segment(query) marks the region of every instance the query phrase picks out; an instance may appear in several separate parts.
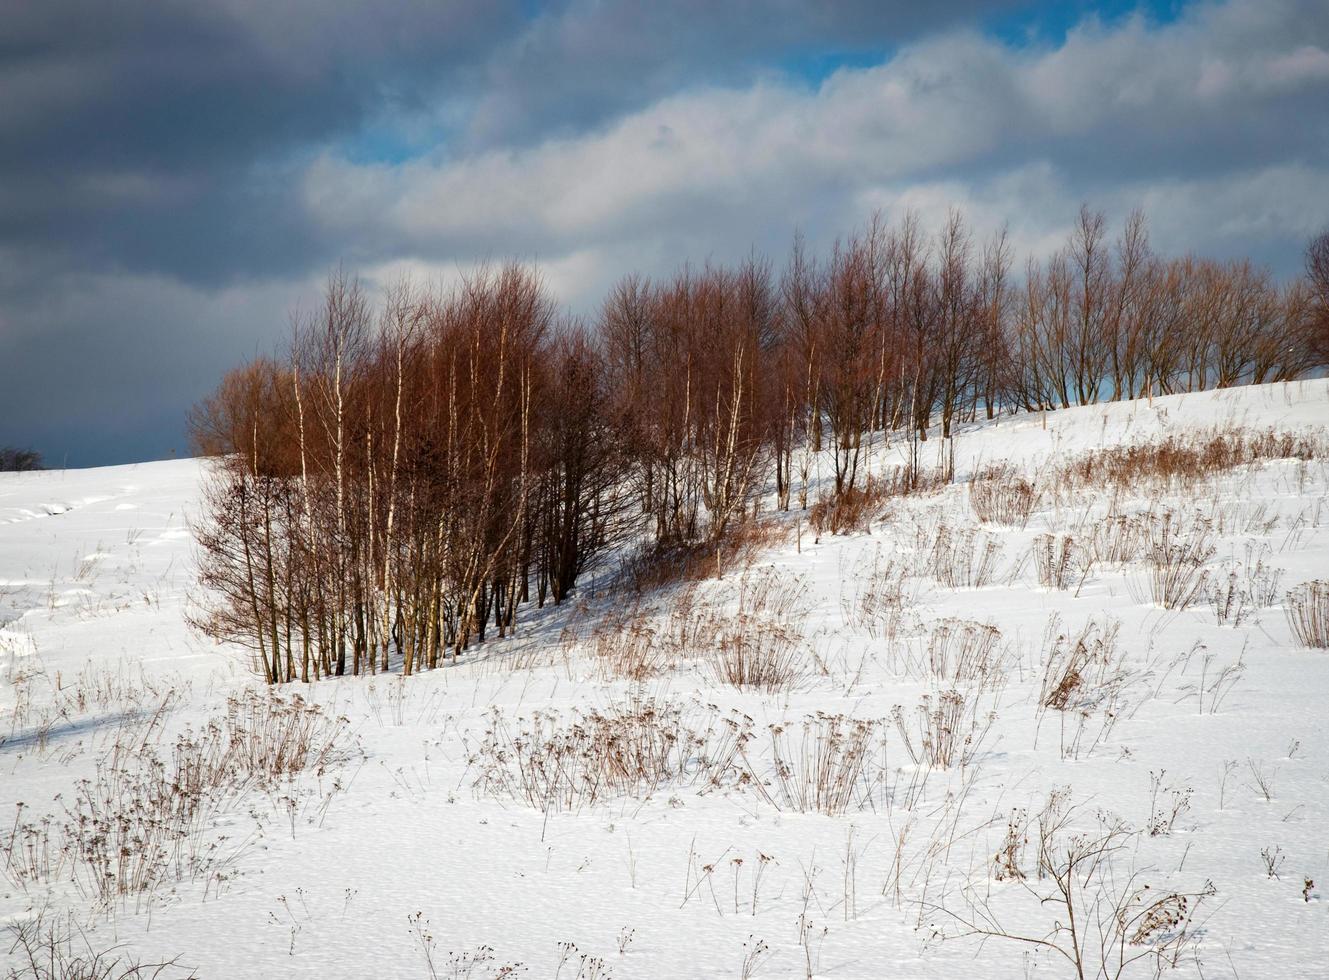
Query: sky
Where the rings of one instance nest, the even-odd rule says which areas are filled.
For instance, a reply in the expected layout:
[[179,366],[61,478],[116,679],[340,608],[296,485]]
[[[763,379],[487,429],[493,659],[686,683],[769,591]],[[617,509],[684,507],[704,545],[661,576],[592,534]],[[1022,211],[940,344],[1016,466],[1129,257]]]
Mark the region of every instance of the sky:
[[1297,274],[1306,241],[1329,224],[1329,4],[1323,0],[1227,0],[1223,2],[877,2],[534,0],[170,0],[6,0],[0,23],[0,444],[36,447],[52,466],[91,466],[186,454],[185,413],[231,366],[284,345],[293,312],[314,306],[330,270],[343,266],[375,293],[403,276],[446,283],[477,262],[513,258],[536,263],[566,308],[590,316],[607,287],[624,273],[667,274],[686,261],[734,261],[756,250],[783,262],[796,229],[821,249],[880,210],[893,219],[911,210],[932,227],[958,207],[979,236],[1006,224],[1021,254],[1047,255],[1061,243],[1082,201],[1120,220],[1143,207],[1157,251],[1252,257],[1285,278]]

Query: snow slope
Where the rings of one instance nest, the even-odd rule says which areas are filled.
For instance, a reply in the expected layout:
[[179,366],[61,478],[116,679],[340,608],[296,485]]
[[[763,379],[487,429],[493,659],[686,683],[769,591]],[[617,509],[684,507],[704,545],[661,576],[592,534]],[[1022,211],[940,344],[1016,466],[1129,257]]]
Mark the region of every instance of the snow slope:
[[[20,923],[43,909],[71,915],[97,948],[120,943],[140,959],[177,957],[203,977],[491,977],[515,963],[530,977],[835,977],[1068,976],[1066,963],[1013,940],[969,938],[939,905],[963,912],[960,887],[973,882],[1004,922],[1038,932],[1056,916],[1029,903],[1023,885],[991,876],[1013,812],[1037,813],[1060,787],[1087,830],[1108,810],[1136,831],[1112,865],[1120,881],[1133,870],[1156,889],[1215,890],[1197,917],[1198,942],[1175,976],[1329,977],[1329,652],[1298,648],[1281,607],[1261,608],[1239,626],[1221,626],[1207,601],[1179,611],[1153,605],[1143,564],[1093,567],[1068,590],[1041,588],[1028,552],[1040,532],[1083,534],[1113,503],[1092,492],[1039,504],[1026,528],[978,524],[964,485],[894,503],[868,534],[814,537],[801,520],[746,573],[700,584],[690,601],[726,620],[762,576],[773,576],[798,596],[799,678],[775,695],[727,686],[704,659],[685,659],[640,684],[607,676],[593,653],[594,621],[626,600],[604,594],[528,616],[513,639],[487,643],[460,663],[428,674],[327,681],[298,692],[346,719],[357,750],[279,795],[256,789],[211,816],[203,833],[226,839],[223,874],[173,880],[150,895],[101,907],[65,873],[21,882],[3,873],[11,823],[64,813],[78,780],[96,775],[110,745],[175,690],[151,735],[167,749],[178,732],[200,730],[254,682],[243,651],[220,648],[189,630],[193,558],[187,523],[198,507],[202,463],[178,461],[79,471],[0,475],[0,923]],[[676,704],[692,719],[750,718],[752,772],[770,775],[770,724],[793,733],[815,712],[880,720],[865,786],[846,813],[806,813],[738,784],[710,790],[686,777],[656,790],[553,813],[483,789],[485,733],[517,730],[538,711],[569,722],[574,712],[620,708],[634,698]],[[956,437],[957,479],[1004,460],[1037,477],[1075,453],[1230,424],[1308,433],[1329,425],[1329,382],[1318,380],[1077,409],[971,425]],[[1168,496],[1115,501],[1119,513],[1199,512],[1217,521],[1211,569],[1258,554],[1281,573],[1277,592],[1329,574],[1329,470],[1318,462],[1271,461]],[[951,617],[996,627],[1001,678],[974,693],[986,733],[968,766],[926,773],[911,761],[892,715],[897,704],[910,726],[922,696],[940,690],[918,666],[936,624]],[[1065,632],[1118,621],[1123,667],[1112,719],[1093,709],[1078,745],[1063,713],[1037,709],[1050,618]],[[989,537],[1000,551],[991,585],[950,589],[930,575],[911,575],[894,645],[856,612],[874,567],[906,566],[942,524]],[[640,620],[662,630],[678,592],[648,597]],[[873,470],[899,455],[893,446],[866,463]],[[1033,882],[1033,848],[1017,854]],[[0,969],[18,961],[0,941]]]

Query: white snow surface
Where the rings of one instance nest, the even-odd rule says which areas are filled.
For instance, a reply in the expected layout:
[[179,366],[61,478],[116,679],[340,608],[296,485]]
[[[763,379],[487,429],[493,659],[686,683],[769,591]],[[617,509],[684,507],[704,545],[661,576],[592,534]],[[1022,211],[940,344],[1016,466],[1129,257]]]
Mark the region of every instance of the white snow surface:
[[[113,698],[73,708],[67,692],[94,683],[182,694],[161,723],[165,756],[176,733],[203,728],[241,690],[261,690],[243,650],[218,646],[192,630],[186,617],[198,596],[189,521],[198,515],[203,462],[184,460],[95,469],[0,475],[0,928],[45,910],[75,922],[98,949],[118,944],[141,960],[177,957],[201,977],[488,977],[514,963],[530,978],[592,976],[581,953],[602,959],[600,978],[742,977],[747,953],[761,942],[752,977],[859,978],[1069,976],[1066,963],[1012,941],[966,937],[933,904],[970,880],[990,894],[992,908],[1037,932],[1055,917],[1020,900],[1021,885],[990,876],[1012,809],[1037,813],[1055,787],[1066,788],[1088,828],[1099,810],[1114,813],[1140,832],[1113,866],[1161,889],[1217,888],[1199,915],[1199,943],[1169,976],[1329,978],[1329,652],[1297,647],[1283,607],[1265,608],[1238,627],[1220,626],[1207,601],[1178,612],[1154,606],[1140,564],[1092,568],[1078,591],[1041,589],[1028,553],[1035,534],[1073,531],[1109,503],[1092,493],[1036,509],[1026,528],[980,525],[1002,545],[995,584],[966,590],[919,577],[901,622],[904,647],[950,616],[999,628],[1005,680],[991,699],[993,726],[967,769],[933,772],[921,800],[907,810],[902,789],[915,774],[890,715],[901,704],[910,718],[928,685],[845,612],[872,563],[908,554],[922,528],[979,526],[962,481],[936,495],[898,499],[868,533],[814,538],[808,527],[758,558],[749,576],[770,569],[805,589],[803,667],[793,688],[777,695],[728,687],[702,661],[688,661],[640,686],[603,676],[589,643],[559,643],[575,604],[524,614],[515,637],[479,644],[456,664],[412,677],[347,678],[285,688],[348,718],[357,751],[291,790],[292,805],[258,789],[214,817],[207,828],[233,855],[221,880],[184,877],[148,896],[101,907],[66,874],[44,883],[6,877],[4,848],[18,803],[25,819],[62,816],[78,781],[94,775],[117,731],[144,721]],[[514,731],[535,712],[571,713],[623,704],[633,695],[747,714],[757,732],[750,753],[759,768],[770,724],[796,725],[815,712],[886,720],[882,780],[868,800],[835,817],[776,806],[751,789],[680,784],[551,814],[479,791],[474,756],[496,711]],[[1077,452],[1229,424],[1304,433],[1329,425],[1329,381],[1315,380],[1082,408],[973,424],[955,438],[958,481],[990,463],[1011,462],[1036,477]],[[1116,502],[1117,510],[1225,514],[1212,567],[1262,545],[1285,590],[1329,574],[1329,471],[1322,462],[1273,462],[1227,474],[1193,493]],[[1054,612],[1072,632],[1091,617],[1116,619],[1132,676],[1115,723],[1101,742],[1066,753],[1055,710],[1036,721],[1043,633]],[[733,611],[740,572],[701,584],[697,601]],[[1166,833],[1145,831],[1174,789],[1191,796]],[[627,599],[605,594],[582,588],[583,624]],[[1239,660],[1245,669],[1219,700],[1214,677]],[[458,958],[489,946],[493,960],[471,967]],[[420,912],[433,942],[421,941],[407,919]],[[0,934],[0,974],[18,961]],[[1278,877],[1268,875],[1261,850],[1279,855]],[[1255,786],[1254,771],[1270,774],[1270,799]],[[643,597],[663,617],[669,594]],[[812,941],[800,944],[800,915],[810,920]],[[559,975],[560,943],[577,944]],[[900,457],[892,445],[868,464]]]

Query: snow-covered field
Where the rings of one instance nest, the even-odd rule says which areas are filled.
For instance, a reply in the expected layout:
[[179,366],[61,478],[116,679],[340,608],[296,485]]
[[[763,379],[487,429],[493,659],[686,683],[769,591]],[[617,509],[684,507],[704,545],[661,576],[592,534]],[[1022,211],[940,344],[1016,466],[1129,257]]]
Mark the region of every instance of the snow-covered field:
[[[201,463],[178,461],[79,471],[0,475],[0,925],[32,918],[74,924],[96,950],[119,944],[141,961],[175,958],[202,977],[494,977],[513,964],[528,978],[1072,976],[1075,969],[1055,951],[1017,940],[964,935],[976,923],[1043,938],[1067,918],[1038,872],[1039,824],[1065,814],[1071,828],[1049,846],[1117,827],[1116,847],[1075,905],[1092,972],[1102,960],[1093,901],[1130,895],[1130,875],[1152,895],[1194,894],[1181,922],[1130,929],[1128,955],[1188,931],[1176,976],[1329,977],[1329,651],[1298,648],[1282,604],[1289,588],[1329,576],[1329,471],[1324,460],[1264,462],[1182,489],[1113,497],[1093,487],[1041,496],[1026,526],[979,522],[964,482],[982,467],[1009,461],[1036,481],[1079,452],[1227,426],[1311,434],[1329,424],[1329,382],[1308,381],[1086,408],[973,425],[956,437],[956,484],[936,494],[897,499],[867,533],[816,537],[791,514],[785,540],[720,579],[640,597],[601,593],[528,615],[514,638],[484,643],[455,666],[403,679],[394,674],[286,688],[348,720],[325,764],[276,781],[250,780],[208,806],[152,891],[101,901],[65,825],[81,813],[77,786],[154,754],[169,765],[178,735],[197,738],[256,682],[243,651],[220,648],[192,632],[186,620],[195,594],[188,520],[197,512]],[[1146,561],[1071,558],[1066,589],[1042,587],[1031,549],[1047,531],[1085,545],[1110,512],[1157,535],[1166,511],[1192,540],[1209,524],[1209,582],[1251,585],[1274,600],[1223,626],[1206,595],[1182,610],[1155,604]],[[586,730],[648,704],[692,745],[659,744],[661,772],[629,793],[580,785],[570,806],[533,805],[520,792],[522,732]],[[793,681],[773,693],[728,685],[713,665],[742,609],[742,632],[792,649]],[[948,767],[925,764],[919,704],[953,688],[960,742]],[[940,532],[991,552],[990,582],[951,587],[929,562]],[[1080,639],[1095,652],[1063,710],[1041,707],[1049,658]],[[801,804],[815,752],[847,754],[850,742],[864,749],[823,807]],[[632,643],[664,660],[641,681],[615,676],[605,656]],[[938,660],[967,644],[974,660],[959,672]],[[560,764],[582,763],[596,748],[580,743]],[[735,731],[751,735],[731,757],[722,747]],[[3,937],[0,966],[19,966]],[[1149,975],[1147,959],[1121,975]]]

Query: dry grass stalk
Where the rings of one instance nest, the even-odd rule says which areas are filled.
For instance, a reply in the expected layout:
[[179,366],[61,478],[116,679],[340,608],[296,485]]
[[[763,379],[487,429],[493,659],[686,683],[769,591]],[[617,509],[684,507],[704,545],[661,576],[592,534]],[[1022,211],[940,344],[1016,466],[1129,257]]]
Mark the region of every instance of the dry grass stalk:
[[1169,436],[1154,444],[1117,446],[1088,453],[1062,467],[1057,474],[1057,483],[1070,488],[1084,487],[1135,492],[1152,489],[1192,490],[1202,481],[1239,467],[1275,460],[1314,460],[1329,457],[1329,439],[1321,432],[1279,432],[1273,429],[1258,431],[1233,425],[1204,432]]
[[809,523],[818,537],[824,533],[839,534],[866,533],[871,523],[880,513],[885,496],[880,490],[869,485],[865,490],[851,486],[838,493],[824,494],[815,502],[809,512]]
[[1296,587],[1287,594],[1287,613],[1290,625],[1299,645],[1315,649],[1329,649],[1329,580],[1314,580]]
[[768,693],[775,693],[787,689],[802,675],[807,660],[801,632],[741,615],[726,622],[723,632],[718,636],[712,666],[719,680],[739,688],[752,688]]
[[271,692],[249,692],[231,699],[226,714],[213,720],[200,733],[187,730],[177,737],[169,756],[158,753],[154,743],[160,736],[160,715],[121,727],[99,761],[95,778],[81,780],[64,806],[64,817],[25,818],[20,804],[11,832],[0,841],[6,874],[20,885],[69,878],[103,907],[132,897],[139,905],[167,882],[210,877],[229,861],[224,838],[211,832],[216,818],[255,789],[295,801],[294,779],[307,771],[321,776],[329,766],[345,758],[350,725],[345,718],[333,718],[297,697],[287,700]]
[[[1208,880],[1192,892],[1147,884],[1142,871],[1118,866],[1134,851],[1142,834],[1109,814],[1099,814],[1095,827],[1076,829],[1077,812],[1064,791],[1056,791],[1038,816],[1032,833],[1036,851],[1034,873],[1024,874],[1012,858],[1008,865],[1000,851],[991,871],[1010,883],[1013,891],[1003,891],[999,905],[988,882],[969,882],[958,894],[944,895],[940,902],[922,902],[923,909],[945,916],[959,930],[941,932],[943,939],[1007,940],[1061,965],[1067,976],[1121,979],[1139,972],[1157,975],[1176,966],[1200,941],[1198,910],[1217,891]],[[1019,850],[1022,832],[1012,820],[1003,849]]]
[[121,944],[98,950],[85,931],[72,925],[58,922],[48,913],[43,912],[30,919],[9,924],[8,930],[12,938],[8,950],[11,963],[0,975],[7,980],[178,980],[191,980],[198,974],[178,964],[178,958],[164,961],[144,962],[127,953]]
[[1097,565],[1122,565],[1136,560],[1144,555],[1148,547],[1151,522],[1148,515],[1127,515],[1114,513],[1093,524],[1090,529],[1087,547],[1091,560]]
[[635,605],[621,610],[611,610],[591,633],[591,648],[602,677],[640,681],[657,676],[686,661],[705,661],[721,680],[739,686],[774,691],[787,687],[804,671],[802,633],[807,611],[807,587],[801,578],[766,569],[747,568],[736,581],[737,612],[724,609],[725,594],[705,602],[696,583],[677,591],[665,610],[652,612]]
[[1044,588],[1066,590],[1077,584],[1088,565],[1089,558],[1071,535],[1040,534],[1035,538],[1031,548],[1039,583]]
[[824,494],[815,502],[809,513],[809,523],[818,537],[823,534],[848,534],[868,532],[873,521],[881,517],[887,501],[893,498],[935,493],[951,483],[950,475],[945,468],[920,469],[914,470],[907,466],[895,466],[887,472],[870,477],[863,487],[847,486],[836,492]]
[[1270,551],[1267,545],[1258,547],[1248,541],[1245,552],[1245,561],[1226,561],[1209,579],[1208,597],[1219,625],[1240,626],[1261,610],[1277,603],[1282,570],[1269,564]]
[[663,651],[655,642],[655,633],[648,625],[644,613],[634,612],[629,615],[610,614],[598,625],[592,636],[592,650],[597,663],[605,676],[641,681],[664,672],[672,666],[665,656]]
[[1001,542],[994,536],[976,527],[954,528],[947,524],[941,523],[934,526],[920,525],[915,534],[914,573],[929,575],[948,588],[981,588],[991,584],[994,579],[1002,550]]
[[475,790],[484,795],[517,800],[544,812],[575,810],[621,796],[644,797],[666,786],[699,784],[707,788],[739,783],[744,767],[738,763],[752,737],[751,719],[741,715],[722,716],[716,707],[686,709],[674,702],[637,699],[602,711],[578,712],[566,721],[557,712],[539,713],[518,720],[515,734],[497,709],[471,763],[478,771]]
[[995,719],[995,712],[981,712],[979,694],[950,689],[934,694],[925,694],[915,712],[915,725],[911,728],[903,707],[896,705],[891,717],[911,759],[916,766],[944,769],[968,766],[978,753]]
[[1028,830],[1028,813],[1022,809],[1015,809],[1012,813],[1008,821],[1005,835],[993,859],[993,876],[996,881],[1017,880],[1025,880],[1026,874],[1022,868],[1024,852],[1029,843]]
[[723,577],[727,572],[749,570],[762,554],[782,542],[790,533],[788,526],[776,520],[750,519],[729,524],[718,539],[678,545],[656,545],[646,548],[629,561],[625,570],[627,580],[638,594],[650,593],[670,585]]
[[769,730],[774,774],[769,780],[756,783],[767,800],[780,808],[835,815],[873,805],[883,769],[878,754],[884,750],[884,726],[880,720],[855,718],[818,712],[798,725],[772,725]]
[[1074,635],[1061,632],[1060,618],[1054,614],[1044,633],[1043,677],[1040,689],[1039,702],[1042,707],[1060,711],[1077,710],[1093,710],[1112,698],[1122,683],[1122,660],[1124,655],[1117,645],[1121,622],[1109,619],[1101,623],[1091,619]]
[[1203,595],[1208,578],[1206,564],[1217,551],[1212,543],[1212,529],[1208,521],[1198,515],[1186,523],[1172,511],[1162,514],[1152,528],[1147,557],[1151,590],[1154,602],[1166,609],[1184,609]]
[[1011,466],[991,468],[975,476],[969,487],[970,504],[976,516],[983,522],[1021,528],[1026,527],[1032,513],[1039,501],[1040,495],[1035,485],[1014,471]]
[[[907,592],[908,584],[907,570],[896,559],[884,559],[882,550],[878,549],[873,554],[871,562],[861,562],[854,568],[841,572],[841,607],[847,625],[864,631],[873,639],[893,642],[901,626],[905,608],[917,595]],[[843,591],[846,585],[851,586],[851,591]]]
[[992,624],[954,618],[934,622],[927,630],[920,658],[912,657],[907,665],[912,676],[950,686],[972,684],[983,686],[998,681],[1003,674],[999,646],[1002,636],[1001,631]]
[[1281,518],[1277,509],[1265,501],[1238,501],[1216,502],[1210,506],[1208,514],[1216,532],[1221,536],[1267,536],[1273,533]]

